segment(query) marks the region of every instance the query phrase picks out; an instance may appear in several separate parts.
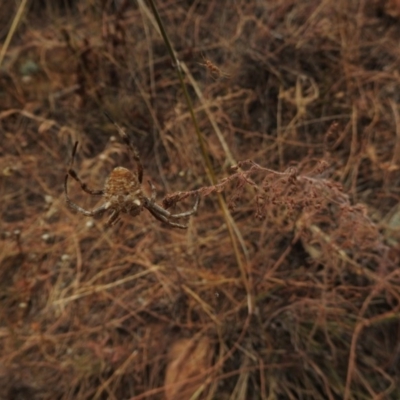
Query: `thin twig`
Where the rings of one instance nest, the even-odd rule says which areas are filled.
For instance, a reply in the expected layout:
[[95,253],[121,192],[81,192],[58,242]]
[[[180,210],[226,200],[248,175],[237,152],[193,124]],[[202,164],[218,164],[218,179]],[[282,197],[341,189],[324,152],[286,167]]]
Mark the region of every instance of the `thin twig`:
[[[149,0],[150,5],[158,26],[160,32],[162,36],[174,66],[184,94],[196,133],[199,143],[202,156],[206,166],[206,172],[211,184],[215,185],[217,181],[209,155],[207,151],[205,141],[200,131],[199,125],[194,111],[193,104],[191,99],[185,82],[181,65],[169,39],[155,3],[153,0]],[[248,277],[248,273],[245,264],[249,265],[246,249],[241,235],[232,218],[225,202],[221,194],[217,192],[218,203],[225,219],[235,256],[240,270],[243,283],[246,289],[248,310],[249,314],[254,313],[254,300]],[[244,265],[237,243],[237,239],[241,244],[245,260]],[[144,7],[143,1],[139,3]]]

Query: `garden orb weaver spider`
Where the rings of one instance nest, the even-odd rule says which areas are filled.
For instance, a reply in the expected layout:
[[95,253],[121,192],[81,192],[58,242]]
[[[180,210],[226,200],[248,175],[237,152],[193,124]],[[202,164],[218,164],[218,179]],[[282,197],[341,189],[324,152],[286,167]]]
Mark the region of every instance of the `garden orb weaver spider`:
[[[111,226],[117,222],[121,213],[126,213],[133,217],[137,216],[145,208],[157,219],[172,227],[186,229],[187,225],[172,221],[174,220],[188,218],[196,212],[199,204],[199,198],[198,196],[192,209],[181,213],[173,214],[159,205],[155,202],[156,194],[156,190],[153,184],[149,181],[151,188],[151,196],[147,197],[143,192],[141,186],[143,178],[143,167],[138,152],[129,139],[126,133],[106,114],[106,115],[116,127],[121,137],[131,153],[136,164],[136,171],[132,172],[126,168],[122,167],[115,167],[107,179],[103,189],[97,190],[90,189],[87,184],[82,181],[73,167],[73,162],[77,151],[78,141],[74,144],[71,161],[64,182],[64,192],[67,205],[72,209],[88,217],[100,217],[107,211],[112,211],[106,225]],[[86,210],[75,203],[69,198],[67,187],[69,176],[79,183],[83,191],[91,195],[104,197],[105,201],[101,206],[92,210]]]

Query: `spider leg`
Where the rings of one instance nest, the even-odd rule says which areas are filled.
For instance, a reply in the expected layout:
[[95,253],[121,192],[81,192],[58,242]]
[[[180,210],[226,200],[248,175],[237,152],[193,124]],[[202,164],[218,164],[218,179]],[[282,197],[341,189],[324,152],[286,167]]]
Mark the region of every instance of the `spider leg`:
[[119,217],[119,211],[115,210],[113,210],[106,224],[107,226],[111,226],[110,227],[118,222],[120,218]]
[[107,113],[103,111],[107,118],[115,125],[117,129],[119,134],[130,151],[136,163],[137,167],[137,172],[139,183],[142,183],[143,177],[143,166],[140,159],[138,150],[134,146],[125,132]]
[[198,196],[195,203],[194,207],[190,210],[186,212],[176,214],[172,214],[167,210],[163,208],[156,203],[152,201],[152,198],[147,200],[144,205],[153,216],[157,219],[165,223],[170,226],[175,227],[182,229],[187,229],[188,226],[186,225],[173,222],[169,219],[175,219],[186,218],[190,216],[196,212],[199,202],[199,196]]
[[178,219],[188,217],[196,213],[198,207],[199,201],[199,196],[197,196],[195,203],[192,209],[188,211],[180,213],[174,214],[172,214],[167,210],[163,208],[156,203],[151,201],[147,202],[146,202],[145,206],[150,212],[153,211],[160,215],[164,216],[168,219]]
[[171,214],[170,218],[177,218],[188,217],[196,213],[197,211],[200,199],[200,197],[198,194],[195,201],[195,203],[192,209],[186,212],[177,214]]
[[148,182],[151,188],[151,194],[150,201],[151,203],[155,203],[156,197],[156,189],[152,182],[149,179]]
[[87,184],[82,181],[79,177],[76,171],[72,168],[77,149],[78,143],[78,141],[75,143],[73,148],[71,161],[69,166],[68,173],[71,177],[79,183],[82,189],[83,190],[87,193],[93,195],[104,195],[104,191],[102,190],[95,190],[88,188]]
[[74,210],[88,217],[93,217],[100,216],[107,210],[109,206],[108,202],[95,209],[91,211],[86,210],[75,203],[69,198],[67,190],[68,174],[66,174],[64,184],[64,192],[66,201],[69,207]]
[[153,216],[158,220],[170,226],[182,229],[187,229],[188,227],[189,226],[170,221],[166,216],[159,213],[153,209],[152,208],[148,208],[146,207]]

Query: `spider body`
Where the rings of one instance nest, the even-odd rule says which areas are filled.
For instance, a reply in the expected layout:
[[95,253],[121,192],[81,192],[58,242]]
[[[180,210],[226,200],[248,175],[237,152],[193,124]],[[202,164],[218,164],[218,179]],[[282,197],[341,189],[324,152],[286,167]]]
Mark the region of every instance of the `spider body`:
[[132,217],[135,217],[141,213],[143,209],[144,200],[144,195],[141,187],[136,175],[124,167],[118,167],[113,169],[104,186],[104,199],[108,202],[110,210],[114,210],[123,213],[128,214]]
[[[197,211],[199,200],[198,197],[192,209],[184,213],[173,214],[159,205],[155,202],[156,194],[155,187],[150,183],[152,192],[151,197],[147,197],[144,193],[141,186],[143,178],[143,168],[137,150],[131,143],[125,132],[106,114],[111,121],[116,126],[121,137],[131,152],[136,163],[136,171],[132,172],[126,168],[122,167],[115,167],[107,179],[103,189],[99,190],[90,189],[87,184],[82,181],[75,170],[72,168],[78,144],[77,141],[74,146],[70,166],[64,180],[64,191],[66,202],[70,208],[88,217],[100,217],[107,211],[112,212],[106,224],[110,226],[118,222],[120,213],[126,213],[133,217],[137,216],[145,208],[157,219],[172,227],[186,229],[187,225],[182,224],[172,221],[176,219],[188,218]],[[74,203],[68,196],[67,186],[69,177],[71,177],[80,184],[82,190],[89,194],[103,197],[105,201],[101,206],[93,210],[87,210]]]
[[126,213],[134,217],[140,214],[143,209],[144,199],[144,195],[136,174],[123,167],[116,167],[109,176],[104,187],[104,198],[109,204],[109,209],[118,210],[123,213]]

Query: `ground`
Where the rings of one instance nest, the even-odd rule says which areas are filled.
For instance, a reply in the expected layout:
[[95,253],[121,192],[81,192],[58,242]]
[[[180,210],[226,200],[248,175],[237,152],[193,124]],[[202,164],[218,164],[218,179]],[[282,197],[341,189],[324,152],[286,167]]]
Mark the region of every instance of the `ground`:
[[[236,400],[259,399],[400,399],[400,390],[400,49],[400,3],[395,0],[320,0],[158,1],[154,2],[178,62],[172,60],[149,1],[4,1],[0,11],[0,199],[0,399],[227,399]],[[182,220],[188,229],[172,228],[144,210],[137,216],[124,215],[112,226],[105,225],[110,213],[94,219],[74,211],[65,202],[64,184],[75,142],[79,141],[73,167],[90,189],[101,190],[114,167],[123,166],[136,174],[137,166],[120,134],[105,112],[117,123],[137,149],[144,169],[142,189],[149,198],[155,185],[158,204],[174,214],[191,210],[198,195],[200,200],[196,214]],[[73,202],[89,211],[105,202],[103,198],[87,194],[73,178],[68,180],[68,192]]]

